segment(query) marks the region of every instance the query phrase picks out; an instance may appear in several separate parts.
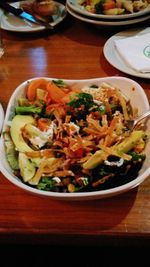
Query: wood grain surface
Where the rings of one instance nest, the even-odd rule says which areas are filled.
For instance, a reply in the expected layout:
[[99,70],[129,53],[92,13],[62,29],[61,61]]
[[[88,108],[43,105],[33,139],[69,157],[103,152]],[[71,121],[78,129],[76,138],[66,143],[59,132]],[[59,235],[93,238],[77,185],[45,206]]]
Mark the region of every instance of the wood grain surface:
[[[89,201],[61,201],[43,197],[39,197],[26,192],[12,184],[0,173],[0,244],[47,244],[60,246],[65,245],[69,246],[73,245],[80,246],[116,246],[127,246],[132,244],[138,246],[149,244],[150,238],[150,177],[138,187],[124,194],[109,199]],[[2,30],[2,34],[5,46],[5,54],[0,61],[0,100],[5,111],[10,97],[14,90],[19,84],[28,79],[42,76],[64,79],[83,79],[99,77],[116,76],[121,76],[130,78],[138,82],[144,89],[150,101],[150,80],[132,77],[121,72],[110,65],[106,60],[103,54],[103,47],[108,38],[117,32],[125,29],[120,27],[98,28],[74,19],[68,15],[64,22],[55,31],[45,31],[34,33],[23,33],[11,32]]]

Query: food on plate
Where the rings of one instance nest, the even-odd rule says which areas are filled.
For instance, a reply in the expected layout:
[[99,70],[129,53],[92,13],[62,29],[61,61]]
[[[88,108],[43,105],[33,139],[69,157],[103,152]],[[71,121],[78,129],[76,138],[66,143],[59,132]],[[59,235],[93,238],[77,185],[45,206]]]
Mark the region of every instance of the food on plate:
[[84,0],[77,0],[78,4],[82,6],[87,11],[96,14],[112,15],[131,14],[135,12],[138,12],[148,7],[148,6],[150,2],[149,0],[126,0]]
[[42,1],[37,0],[33,2],[33,8],[34,12],[40,15],[45,17],[52,16],[52,15],[57,13],[57,6],[55,1],[49,0]]
[[33,1],[24,1],[20,3],[20,7],[24,10],[30,13],[36,17],[38,19],[40,19],[44,21],[49,21],[51,20],[51,16],[57,14],[58,10],[58,7],[57,2],[56,2],[52,0],[35,0]]
[[26,82],[25,94],[17,98],[17,106],[14,107],[14,113],[7,125],[3,134],[6,156],[13,173],[24,183],[30,186],[41,190],[57,192],[83,192],[96,191],[110,188],[124,184],[136,178],[143,164],[146,157],[144,150],[148,139],[147,134],[140,124],[135,130],[131,131],[127,128],[126,120],[135,117],[138,112],[137,108],[132,107],[129,99],[119,89],[110,84],[104,82],[100,84],[95,83],[87,86],[81,87],[70,85],[62,80],[51,80],[43,78],[39,78]]

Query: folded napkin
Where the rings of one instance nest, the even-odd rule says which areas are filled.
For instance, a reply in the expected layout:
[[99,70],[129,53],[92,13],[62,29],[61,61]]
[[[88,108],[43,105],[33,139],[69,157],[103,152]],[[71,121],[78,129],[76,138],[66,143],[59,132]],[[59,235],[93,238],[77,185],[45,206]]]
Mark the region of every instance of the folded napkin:
[[146,33],[146,34],[137,35],[132,37],[128,37],[123,39],[117,40],[114,41],[116,50],[127,65],[137,71],[143,73],[150,72],[150,33]]

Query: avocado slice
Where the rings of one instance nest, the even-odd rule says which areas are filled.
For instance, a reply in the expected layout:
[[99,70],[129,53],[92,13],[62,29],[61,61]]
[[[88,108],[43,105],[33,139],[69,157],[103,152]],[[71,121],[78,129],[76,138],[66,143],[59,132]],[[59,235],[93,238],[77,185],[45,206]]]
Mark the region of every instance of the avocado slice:
[[35,174],[36,170],[35,164],[23,153],[21,152],[19,152],[19,166],[21,175],[24,181],[25,182],[29,181]]
[[103,150],[99,150],[95,152],[89,159],[89,160],[84,163],[83,166],[84,169],[93,169],[97,167],[99,165],[105,160],[106,160],[107,157],[104,151]]
[[11,137],[15,145],[17,150],[21,152],[26,152],[33,151],[33,149],[29,146],[27,144],[23,138],[21,131],[22,128],[27,124],[34,124],[35,122],[34,118],[30,115],[16,115],[13,119],[11,123],[11,126],[10,131]]
[[15,149],[15,146],[8,132],[4,132],[3,136],[4,136],[5,145],[6,155],[8,161],[10,165],[13,170],[17,170],[19,169],[18,160],[18,153]]
[[[128,137],[123,141],[119,144],[115,146],[114,145],[114,150],[116,150],[121,157],[121,153],[127,153],[138,143],[141,138],[144,138],[145,134],[144,131],[140,130],[136,130],[132,132],[129,137]],[[93,169],[95,168],[102,163],[105,159],[106,161],[107,155],[103,150],[98,150],[83,164],[83,168],[86,169]]]

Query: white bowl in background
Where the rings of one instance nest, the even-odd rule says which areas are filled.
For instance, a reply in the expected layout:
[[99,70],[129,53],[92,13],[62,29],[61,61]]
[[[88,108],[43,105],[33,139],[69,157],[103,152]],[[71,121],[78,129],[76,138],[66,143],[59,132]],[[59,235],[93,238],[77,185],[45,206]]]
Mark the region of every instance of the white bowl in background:
[[97,14],[89,12],[83,7],[85,6],[80,5],[77,0],[67,0],[66,3],[71,9],[72,10],[84,16],[95,19],[110,20],[110,21],[117,20],[122,20],[135,18],[143,16],[148,15],[150,14],[150,4],[144,9],[141,10],[137,12],[135,12],[128,14],[113,15]]
[[128,25],[136,24],[144,21],[149,20],[150,16],[148,13],[148,15],[136,17],[132,19],[118,20],[107,20],[94,18],[89,16],[89,17],[79,14],[81,13],[76,12],[72,9],[66,3],[66,8],[68,12],[71,15],[76,18],[82,21],[93,25],[97,27],[97,28],[101,28],[103,26],[111,27],[114,26],[118,27]]

